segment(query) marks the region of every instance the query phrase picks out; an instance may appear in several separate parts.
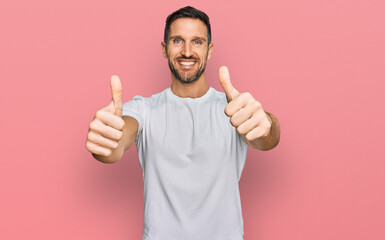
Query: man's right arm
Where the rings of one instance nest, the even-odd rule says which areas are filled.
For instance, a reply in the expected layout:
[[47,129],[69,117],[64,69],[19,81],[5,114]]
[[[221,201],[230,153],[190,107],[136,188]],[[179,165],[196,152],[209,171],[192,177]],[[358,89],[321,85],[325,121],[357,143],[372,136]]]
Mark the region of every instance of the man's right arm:
[[116,148],[113,147],[105,152],[99,152],[99,154],[91,152],[94,158],[104,163],[113,163],[121,159],[125,150],[129,149],[135,141],[135,140],[137,136],[138,126],[139,128],[138,123],[136,119],[132,117],[128,116],[123,116],[122,118],[124,121],[124,126],[122,130],[122,134],[120,140],[118,140],[118,143]]
[[125,150],[129,148],[132,145],[136,138],[139,125],[135,118],[128,116],[122,116],[122,104],[121,95],[122,89],[120,79],[115,74],[111,78],[111,85],[112,99],[109,105],[96,112],[94,119],[90,122],[86,143],[87,150],[91,152],[94,158],[104,163],[113,163],[121,159]]

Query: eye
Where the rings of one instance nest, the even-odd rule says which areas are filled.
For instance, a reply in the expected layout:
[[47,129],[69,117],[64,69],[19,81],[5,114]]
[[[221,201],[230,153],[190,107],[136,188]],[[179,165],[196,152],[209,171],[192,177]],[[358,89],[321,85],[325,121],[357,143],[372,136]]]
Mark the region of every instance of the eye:
[[195,40],[194,43],[194,44],[199,45],[203,44],[201,43],[203,42],[199,40]]
[[173,42],[175,44],[180,44],[182,42],[181,39],[174,39]]

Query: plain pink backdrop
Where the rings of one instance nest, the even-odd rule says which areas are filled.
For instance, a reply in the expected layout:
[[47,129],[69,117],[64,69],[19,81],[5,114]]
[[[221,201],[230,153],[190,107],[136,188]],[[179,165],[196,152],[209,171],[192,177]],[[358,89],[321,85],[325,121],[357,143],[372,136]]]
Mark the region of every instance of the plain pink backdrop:
[[153,1],[47,1],[9,1],[0,3],[0,56],[1,96],[0,239],[123,239],[141,240],[143,217],[143,180],[135,146],[128,150],[121,161],[111,165],[103,164],[95,160],[84,147],[89,123],[97,110],[107,105],[110,100],[109,77],[118,73],[123,83],[123,101],[131,100],[134,95],[150,96],[170,86],[170,73],[160,48],[166,16],[173,11],[190,4],[206,12],[211,18],[214,47],[213,55],[207,66],[207,77],[210,85],[222,92],[217,75],[218,68],[223,64],[229,67],[233,85],[240,91],[248,91],[279,119],[282,128],[281,143],[272,151],[262,152],[250,148],[240,184],[245,230],[245,240],[330,240],[339,239],[360,240],[364,239],[385,240],[385,154],[383,137],[385,133],[385,2],[381,0],[358,1],[354,0],[232,1]]

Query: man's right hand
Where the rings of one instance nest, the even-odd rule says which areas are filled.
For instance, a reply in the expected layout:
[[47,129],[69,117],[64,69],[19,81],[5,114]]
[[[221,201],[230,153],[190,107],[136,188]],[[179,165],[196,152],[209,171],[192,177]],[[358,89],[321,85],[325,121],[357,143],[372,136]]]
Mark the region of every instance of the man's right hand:
[[122,118],[122,101],[121,97],[122,93],[122,88],[120,80],[118,76],[114,75],[111,78],[111,85],[112,99],[110,103],[105,107],[97,111],[94,118],[89,125],[89,129],[86,142],[86,146],[87,150],[94,154],[102,156],[109,157],[119,145],[119,142],[122,138],[125,122]]

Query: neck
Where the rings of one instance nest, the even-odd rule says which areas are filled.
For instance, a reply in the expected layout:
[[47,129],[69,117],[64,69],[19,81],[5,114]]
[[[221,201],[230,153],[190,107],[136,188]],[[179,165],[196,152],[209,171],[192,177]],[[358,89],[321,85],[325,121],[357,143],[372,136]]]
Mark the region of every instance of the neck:
[[199,79],[195,81],[192,83],[183,83],[176,79],[174,75],[172,73],[172,82],[170,88],[173,93],[178,96],[183,98],[188,97],[193,98],[197,98],[202,96],[208,91],[210,87],[207,82],[205,78],[204,74],[203,72]]

